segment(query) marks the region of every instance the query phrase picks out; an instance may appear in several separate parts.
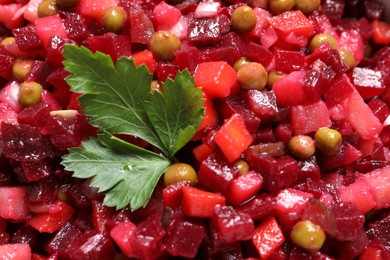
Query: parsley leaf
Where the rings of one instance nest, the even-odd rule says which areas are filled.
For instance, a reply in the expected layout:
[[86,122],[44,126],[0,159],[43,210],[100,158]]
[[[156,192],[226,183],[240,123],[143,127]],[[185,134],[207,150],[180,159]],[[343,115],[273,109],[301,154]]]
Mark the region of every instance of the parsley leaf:
[[168,79],[163,85],[164,95],[157,91],[145,105],[146,110],[150,120],[153,124],[164,146],[169,151],[168,158],[170,158],[187,143],[191,140],[200,124],[203,117],[203,110],[201,109],[203,102],[200,91],[194,93],[194,81],[188,71],[178,72],[174,80]]
[[85,178],[93,177],[90,186],[97,188],[101,192],[105,192],[104,204],[108,206],[115,206],[118,210],[130,205],[131,209],[135,210],[145,205],[149,199],[153,190],[162,174],[171,163],[168,159],[112,136],[107,133],[96,138],[92,138],[82,143],[82,147],[75,148],[71,148],[68,155],[64,156],[62,162],[66,167],[67,170],[74,171],[74,177]]
[[150,97],[150,84],[152,76],[145,66],[136,67],[133,61],[124,57],[118,59],[115,69],[112,59],[107,55],[97,52],[94,54],[85,47],[79,47],[75,45],[66,45],[63,52],[65,58],[64,67],[71,75],[66,78],[67,83],[71,86],[71,91],[83,94],[79,99],[80,103],[84,107],[83,112],[86,115],[91,117],[90,124],[105,130],[113,134],[127,134],[136,136],[144,140],[166,152],[157,135],[148,117],[144,108],[144,102]]
[[[75,45],[66,45],[63,52],[65,58],[64,67],[71,74],[66,79],[72,91],[81,94],[79,101],[84,108],[82,112],[90,118],[90,123],[98,128],[103,134],[83,142],[81,147],[69,149],[69,153],[63,156],[62,163],[66,170],[73,171],[73,176],[79,178],[92,178],[90,185],[105,193],[104,204],[120,209],[129,205],[132,211],[146,205],[159,179],[163,173],[174,161],[174,156],[184,145],[190,141],[202,121],[204,113],[202,94],[201,89],[194,87],[194,79],[187,70],[178,73],[174,80],[168,79],[163,85],[163,93],[158,92],[150,93],[150,85],[153,77],[145,66],[137,67],[132,59],[125,57],[120,58],[115,65],[109,56],[99,52],[93,53],[85,47],[79,47]],[[126,134],[136,136],[148,142],[162,151],[165,157],[126,142],[113,135],[115,134]]]

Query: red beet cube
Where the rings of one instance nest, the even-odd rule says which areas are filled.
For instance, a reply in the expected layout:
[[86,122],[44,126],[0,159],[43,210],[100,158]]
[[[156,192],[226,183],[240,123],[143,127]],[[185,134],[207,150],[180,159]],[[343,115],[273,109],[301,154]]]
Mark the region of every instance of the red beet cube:
[[248,214],[244,213],[237,213],[232,206],[221,206],[219,205],[215,207],[214,216],[211,218],[218,233],[218,238],[225,243],[230,244],[239,241],[243,241],[251,239],[254,231],[254,225],[252,220]]
[[37,32],[36,27],[32,25],[28,25],[28,26],[15,29],[12,32],[14,36],[19,49],[23,51],[27,51],[38,50],[42,48],[43,48],[42,42],[38,36]]
[[198,175],[198,180],[199,184],[204,186],[213,191],[218,192],[227,193],[230,185],[232,181],[238,173],[238,168],[233,165],[226,160],[221,154],[214,153],[207,158],[207,159],[203,161],[200,167]]
[[327,105],[332,106],[338,104],[342,102],[351,95],[351,94],[354,90],[354,87],[346,76],[340,76],[331,81],[331,82],[324,90],[323,96],[325,100]]
[[113,228],[111,229],[110,234],[111,237],[126,256],[130,258],[135,256],[134,251],[129,242],[135,234],[136,229],[137,229],[136,225],[129,221],[125,221],[118,224]]
[[132,43],[145,44],[149,44],[151,36],[152,36],[155,31],[154,30],[153,24],[152,22],[142,8],[135,4],[134,3],[131,7],[129,11],[130,31],[130,40]]
[[178,182],[164,188],[162,191],[162,198],[164,205],[173,209],[180,207],[180,206],[182,202],[182,187],[187,186],[189,186],[189,182]]
[[159,61],[161,62],[157,62],[156,70],[157,72],[157,78],[160,82],[164,82],[169,78],[173,79],[175,78],[177,73],[179,70],[179,68],[177,64],[174,64],[169,62],[165,62]]
[[173,225],[169,226],[169,228],[165,243],[167,252],[172,256],[176,256],[188,258],[193,258],[197,255],[199,248],[204,236],[205,230],[204,226],[199,224],[184,220],[174,220]]
[[66,224],[62,226],[45,247],[45,250],[51,254],[58,252],[59,257],[67,257],[68,255],[68,249],[75,239],[83,233],[75,226],[69,222],[66,223]]
[[69,257],[72,259],[79,260],[85,259],[86,257],[91,259],[95,258],[96,259],[108,259],[112,258],[116,254],[114,245],[111,239],[93,230],[87,231],[81,235],[76,238],[71,245],[68,250]]
[[364,99],[369,99],[373,97],[381,94],[385,91],[386,87],[382,80],[382,72],[378,71],[367,68],[354,68],[352,72],[352,81],[357,90]]
[[226,196],[229,202],[230,202],[234,205],[238,205],[243,202],[249,199],[258,193],[263,184],[263,180],[262,176],[258,173],[254,171],[250,171],[234,179],[231,184],[229,190],[228,194]]
[[29,214],[28,206],[24,198],[26,191],[26,187],[16,187],[18,186],[12,187],[5,186],[0,188],[0,217],[6,219],[18,221],[26,220]]
[[250,41],[247,45],[246,43],[245,51],[245,54],[247,58],[255,62],[261,63],[264,67],[268,66],[271,62],[273,58],[273,54],[268,49],[263,46]]
[[313,34],[314,28],[313,24],[310,21],[301,11],[297,10],[295,11],[289,11],[275,16],[270,19],[270,22],[273,27],[281,32],[285,35],[290,33],[294,33],[300,36],[309,36]]
[[191,43],[197,45],[201,46],[207,44],[219,43],[222,39],[222,35],[223,29],[221,25],[223,24],[224,20],[229,19],[224,15],[218,15],[213,17],[207,18],[192,18],[188,23],[188,38]]
[[332,236],[335,236],[336,232],[336,223],[334,218],[333,213],[328,207],[319,200],[314,198],[310,198],[307,202],[305,207],[302,213],[302,219],[304,220],[308,220],[315,224],[319,225],[326,233]]
[[262,194],[256,196],[251,200],[243,204],[236,208],[236,211],[241,213],[245,213],[249,215],[254,221],[258,221],[263,219],[274,214],[275,213],[276,201],[274,197],[273,196],[266,193],[262,193]]
[[304,79],[306,76],[307,71],[295,71],[291,73],[276,81],[273,85],[272,89],[276,97],[276,103],[280,106],[291,106],[303,104],[306,98],[305,93],[303,89],[304,85]]
[[61,14],[64,20],[63,19],[65,29],[68,35],[69,39],[80,42],[81,41],[87,38],[89,35],[86,21],[77,13],[73,12],[63,12]]
[[111,217],[116,209],[105,206],[100,202],[95,200],[92,200],[92,222],[95,229],[99,232],[104,234],[108,231],[106,226],[107,222],[111,219]]
[[9,80],[12,78],[12,72],[13,64],[15,59],[11,56],[10,55],[6,55],[0,54],[0,77]]
[[278,223],[274,217],[270,217],[262,222],[255,230],[255,232],[252,238],[253,243],[260,256],[265,259],[267,258],[283,244],[285,240],[283,233]]
[[276,70],[285,72],[287,73],[300,70],[304,67],[305,63],[305,55],[302,51],[296,52],[298,51],[277,50],[276,53],[275,58],[275,62]]
[[365,219],[364,215],[360,211],[354,204],[346,202],[346,203],[333,204],[332,209],[331,207],[336,223],[336,239],[343,241],[352,241],[358,239],[358,238],[363,230],[363,227]]
[[64,57],[62,55],[63,50],[65,44],[75,44],[76,42],[68,38],[64,38],[59,36],[53,35],[55,36],[50,37],[48,42],[46,60],[52,65],[56,66],[57,67],[62,67],[62,62],[64,61]]
[[318,102],[310,104],[304,105],[295,106],[291,108],[291,129],[295,135],[303,134],[307,134],[313,132],[322,127],[331,127],[332,123],[329,116],[329,112],[327,107],[325,103],[320,99]]
[[[274,91],[270,91],[264,90],[261,91],[257,90],[249,90],[244,92],[243,91],[243,96],[251,111],[252,111],[263,121],[272,121],[278,114],[278,110],[276,97]],[[249,120],[245,114],[244,120]]]
[[99,51],[111,56],[114,61],[115,61],[122,56],[126,56],[131,57],[131,44],[129,36],[123,35],[117,35],[113,33],[107,33],[100,36],[92,36],[88,38],[89,44],[90,44],[90,48],[92,52]]
[[[2,122],[1,128],[2,130],[3,152],[7,158],[11,158],[18,161],[30,162],[34,162],[39,161],[47,157],[52,157],[54,154],[53,148],[46,136],[40,135],[36,128],[28,125],[20,124],[11,124]],[[15,143],[19,144],[19,146],[15,146]]]
[[160,216],[156,215],[153,215],[142,222],[137,228],[135,232],[134,236],[132,236],[130,241],[131,247],[134,251],[134,257],[141,259],[154,259],[161,255],[163,252],[164,247],[163,243],[163,239],[166,233],[161,224]]
[[295,189],[291,188],[288,188],[281,190],[276,197],[276,210],[277,214],[281,216],[285,214],[294,213],[301,214],[306,206],[308,200],[314,196],[310,193],[305,192]]
[[35,60],[32,64],[31,68],[28,74],[26,75],[25,80],[26,82],[31,81],[33,81],[39,83],[43,86],[47,86],[48,85],[46,81],[47,76],[51,73],[51,68],[47,61]]
[[383,101],[379,99],[371,99],[368,103],[368,105],[372,111],[375,116],[379,119],[382,124],[387,118],[390,114],[390,110],[387,104]]

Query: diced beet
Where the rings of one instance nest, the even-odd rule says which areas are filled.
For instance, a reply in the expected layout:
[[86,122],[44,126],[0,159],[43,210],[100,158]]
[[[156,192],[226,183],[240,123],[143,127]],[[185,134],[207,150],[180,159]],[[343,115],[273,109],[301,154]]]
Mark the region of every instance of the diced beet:
[[327,105],[332,106],[338,104],[342,102],[350,96],[354,89],[354,87],[350,81],[346,76],[339,76],[330,82],[330,84],[325,87],[324,90],[323,96],[325,100]]
[[316,158],[315,156],[312,157],[306,160],[301,160],[298,162],[299,174],[298,178],[301,180],[304,180],[309,178],[315,180],[319,180],[321,176],[320,171],[320,169],[317,163]]
[[293,106],[291,109],[291,129],[295,135],[303,134],[307,134],[311,132],[315,132],[317,130],[322,127],[329,127],[333,124],[330,119],[328,110],[325,103],[320,99],[318,102],[306,105]]
[[319,200],[314,198],[310,198],[307,202],[305,207],[302,213],[302,219],[304,220],[308,220],[315,224],[319,225],[326,233],[332,236],[336,236],[336,223],[334,218],[333,213],[328,207]]
[[364,45],[363,40],[359,33],[355,30],[346,30],[341,33],[340,38],[339,44],[339,48],[342,49],[349,51],[352,53],[355,59],[356,64],[360,63],[364,57]]
[[295,71],[291,73],[276,81],[273,85],[272,89],[276,97],[276,103],[280,106],[291,106],[303,104],[305,100],[305,94],[303,90],[304,80],[307,72],[303,71]]
[[271,121],[277,117],[279,110],[277,104],[277,98],[273,90],[269,91],[265,90],[259,91],[261,90],[249,90],[244,92],[243,91],[243,96],[250,109],[258,116],[259,116],[262,121]]
[[198,48],[190,46],[189,47],[185,47],[181,46],[183,47],[179,50],[175,52],[175,63],[178,64],[180,70],[184,70],[186,68],[193,74],[199,62],[199,52]]
[[274,142],[270,143],[260,143],[253,145],[252,145],[244,152],[246,157],[251,156],[250,153],[255,154],[257,154],[266,153],[275,157],[279,157],[285,155],[285,148],[283,142]]
[[346,151],[344,144],[342,144],[338,150],[334,155],[327,155],[323,153],[319,153],[317,156],[318,162],[320,166],[322,171],[328,171],[332,169],[336,169],[337,168],[345,165],[346,159]]
[[247,129],[251,132],[255,132],[260,124],[261,120],[260,118],[249,109],[248,105],[244,101],[244,100],[237,96],[230,96],[224,99],[217,100],[216,107],[218,111],[222,114],[224,118],[228,118],[232,116],[232,115],[236,113],[241,115],[244,120]]
[[20,50],[25,51],[29,51],[38,50],[43,48],[42,42],[38,36],[36,28],[34,25],[28,25],[28,26],[15,29],[12,32],[16,42]]
[[274,197],[273,196],[266,193],[262,193],[262,194],[256,196],[252,199],[236,208],[236,211],[240,213],[245,213],[249,215],[254,221],[258,221],[263,219],[274,214],[276,205],[276,201]]
[[48,105],[42,103],[39,103],[26,107],[19,113],[17,118],[19,123],[23,124],[27,124],[38,128],[39,129],[44,126],[46,118],[48,118],[50,114],[49,110]]
[[286,145],[288,144],[292,136],[292,131],[289,124],[285,123],[279,123],[275,129],[275,137],[277,141],[281,141]]
[[205,230],[204,226],[197,223],[192,222],[184,220],[175,220],[169,228],[166,239],[166,249],[169,254],[173,256],[178,256],[188,258],[194,258],[197,254],[200,245],[202,241],[204,236]]
[[270,22],[273,27],[281,32],[285,35],[287,35],[290,33],[294,33],[300,36],[310,36],[313,32],[314,28],[312,24],[303,13],[299,10],[293,10],[295,11],[290,11],[277,15],[270,19]]
[[[49,163],[44,160],[40,160],[42,161],[34,162],[22,162],[21,164],[23,171],[23,179],[25,179],[29,182],[36,181],[47,177],[51,174],[52,170],[49,164]],[[20,180],[21,176],[19,176]]]
[[365,218],[363,214],[360,211],[354,204],[346,202],[344,203],[334,204],[331,209],[333,213],[336,223],[336,239],[343,241],[352,241],[358,238],[360,234],[363,230],[363,226]]
[[91,203],[89,199],[82,191],[78,186],[71,186],[70,188],[66,190],[66,197],[68,198],[72,205],[79,209],[82,208],[86,208],[90,206],[92,204]]
[[193,18],[189,21],[188,28],[188,38],[191,43],[197,45],[215,44],[222,40],[222,34],[223,30],[222,25],[225,19],[229,19],[224,15],[219,15],[214,17],[208,18]]
[[160,61],[161,62],[157,62],[156,70],[157,72],[157,78],[160,82],[164,82],[169,78],[174,79],[176,75],[179,70],[179,68],[177,64],[173,64],[168,62],[164,62]]
[[152,22],[148,17],[143,10],[136,5],[132,5],[129,11],[130,31],[130,41],[133,43],[145,44],[149,44],[151,36],[153,35],[154,31],[153,23]]
[[45,48],[48,46],[49,41],[50,37],[54,35],[67,38],[66,37],[68,36],[64,25],[62,20],[59,15],[60,14],[55,14],[57,15],[48,16],[36,19],[35,23],[36,27],[36,31],[38,36],[42,43]]
[[12,244],[22,243],[24,244],[28,244],[33,251],[37,250],[38,244],[38,232],[29,226],[19,225],[15,231],[13,232],[9,242]]
[[239,213],[235,211],[233,207],[229,206],[223,206],[217,205],[215,208],[215,214],[212,219],[215,227],[218,233],[218,238],[225,243],[230,244],[239,241],[243,241],[251,239],[254,231],[254,225],[252,220],[248,214],[244,213]]
[[276,52],[275,58],[275,62],[276,70],[288,73],[295,71],[301,70],[304,67],[305,63],[305,55],[302,51],[296,52],[298,51],[278,50]]
[[12,70],[15,58],[9,55],[6,55],[0,54],[0,77],[9,80],[12,78]]
[[176,24],[178,22],[182,15],[179,9],[163,1],[154,7],[153,12],[154,17],[158,30],[165,30],[170,28]]
[[382,19],[384,14],[385,8],[384,4],[380,3],[376,1],[364,1],[364,7],[365,15],[366,15],[368,19],[373,20],[377,19],[378,20]]
[[50,205],[48,212],[36,213],[26,222],[31,226],[40,232],[52,233],[60,229],[72,216],[75,211],[72,207],[65,203],[59,200]]
[[113,228],[111,229],[110,234],[111,237],[126,256],[130,258],[134,256],[134,250],[129,242],[135,234],[136,229],[137,229],[136,225],[129,221],[125,221],[118,224]]
[[78,42],[87,38],[89,34],[88,35],[88,30],[86,22],[78,13],[74,12],[62,12],[60,14],[63,19],[65,29],[68,35],[69,39],[71,39]]
[[224,193],[228,192],[231,183],[237,174],[239,169],[232,164],[227,161],[222,155],[215,153],[210,155],[207,159],[203,161],[200,167],[198,175],[198,180],[199,184],[204,186],[215,192],[220,192]]
[[126,56],[131,57],[131,44],[129,36],[125,35],[117,35],[113,33],[107,33],[100,36],[90,36],[88,39],[90,46],[91,52],[99,51],[111,56],[114,61],[115,61],[122,56]]
[[371,240],[369,244],[364,250],[359,257],[360,260],[368,260],[377,258],[382,259],[386,259],[390,258],[390,252],[387,250],[385,248],[383,244],[379,239],[375,238]]
[[390,186],[389,180],[390,178],[390,168],[388,165],[387,167],[377,170],[371,172],[367,174],[363,177],[366,181],[372,192],[374,196],[374,198],[377,204],[376,208],[378,209],[385,208],[389,207],[390,203],[390,195],[388,191]]
[[382,142],[386,147],[390,147],[390,125],[385,125],[387,126],[384,126],[380,134],[380,138]]
[[64,60],[64,58],[62,55],[63,50],[65,44],[75,44],[76,42],[67,38],[66,38],[59,36],[53,35],[55,36],[50,37],[48,43],[46,56],[46,60],[52,65],[57,67],[61,67]]
[[28,74],[26,75],[25,80],[26,82],[33,81],[39,83],[43,86],[47,86],[48,85],[46,81],[47,76],[51,73],[51,68],[47,61],[35,60],[32,64],[31,68]]
[[376,71],[368,68],[360,68],[358,67],[353,69],[352,74],[352,81],[357,90],[363,99],[369,99],[375,96],[378,96],[383,93],[386,88],[382,81],[382,74],[380,71]]
[[[23,106],[18,102],[18,98],[19,90],[20,86],[18,82],[14,81],[11,81],[3,87],[0,92],[0,100],[3,104],[2,103],[3,107],[6,113],[7,108],[12,110],[18,113],[23,109]],[[3,121],[7,121],[7,117],[2,117]],[[12,118],[11,114],[10,113],[10,118]],[[7,116],[6,114],[3,116]]]
[[310,193],[305,192],[291,188],[287,188],[282,190],[277,194],[276,199],[276,214],[280,216],[291,213],[294,213],[301,214],[305,208],[309,199],[313,197],[314,196]]
[[[276,141],[272,125],[268,124],[264,124],[259,127],[255,134],[255,139],[254,143],[264,143],[268,144],[276,142]],[[278,148],[279,146],[279,144],[275,144],[277,145],[266,145],[264,148],[268,146],[268,148],[272,148],[269,151],[274,148]],[[273,153],[277,153],[279,152],[274,150]]]
[[256,195],[261,188],[263,183],[263,179],[261,175],[254,171],[250,171],[234,179],[231,184],[229,189],[229,193],[225,197],[234,205],[238,205]]
[[326,0],[321,2],[321,13],[326,15],[327,16],[331,19],[339,20],[342,16],[344,12],[344,10],[345,4],[343,0]]
[[181,205],[182,201],[182,187],[185,186],[189,186],[189,182],[183,182],[178,182],[170,185],[166,187],[162,190],[162,198],[164,205],[173,209],[178,207]]
[[385,213],[381,215],[380,215],[378,219],[373,222],[368,224],[367,235],[369,239],[374,240],[372,239],[377,239],[381,242],[382,242],[386,250],[390,250],[390,235],[388,231],[389,230],[390,222],[390,215],[389,213]]
[[0,217],[5,219],[9,219],[13,220],[18,221],[26,220],[29,214],[28,206],[24,198],[26,191],[26,187],[17,186],[13,187],[9,186],[0,187]]
[[246,45],[245,50],[245,54],[247,58],[253,61],[260,63],[265,67],[267,67],[271,62],[273,58],[273,54],[267,49],[263,46],[255,43],[251,41],[247,44]]
[[352,203],[364,214],[376,207],[377,204],[375,200],[374,195],[367,182],[363,177],[357,181],[353,183],[346,187],[342,186],[337,190],[340,200],[344,202],[348,202]]
[[95,230],[96,230],[100,233],[104,234],[108,231],[106,225],[108,221],[109,221],[115,210],[114,209],[103,205],[100,201],[94,200],[91,201],[92,205],[92,222]]
[[90,18],[93,18],[100,22],[104,14],[107,9],[118,4],[119,0],[81,0],[78,5],[78,11],[82,16]]
[[166,232],[162,227],[160,217],[155,215],[146,219],[138,226],[132,239],[129,241],[131,245],[134,250],[134,256],[141,259],[154,259],[161,255],[163,251],[164,247],[163,242],[163,238]]
[[65,79],[69,74],[66,70],[62,69],[57,69],[49,75],[48,76],[46,80],[49,83],[54,87],[53,91],[53,95],[63,108],[66,108],[70,100],[72,93],[70,90],[70,87],[65,80]]
[[340,61],[340,56],[337,50],[333,49],[330,45],[329,43],[325,43],[321,45],[313,52],[313,53],[308,56],[306,56],[306,62],[309,64],[315,63],[314,62],[319,59],[332,68],[334,72],[338,75],[345,73],[348,69],[344,63]]
[[68,249],[74,240],[78,238],[82,233],[81,231],[70,222],[66,222],[58,231],[49,241],[45,246],[45,250],[51,254],[58,252],[59,256],[60,257],[64,257],[62,258],[68,257]]
[[255,230],[254,234],[252,238],[252,241],[258,252],[261,257],[266,259],[284,243],[285,238],[281,229],[275,217],[270,217],[262,222]]
[[390,110],[388,105],[383,101],[379,99],[371,99],[368,103],[368,105],[374,114],[380,121],[382,123],[385,121],[390,114]]
[[[265,9],[267,9],[266,7],[267,3],[265,3],[262,7],[260,3],[262,1],[252,1],[257,4],[253,4],[254,6],[253,10],[256,15],[256,24],[255,28],[251,31],[248,33],[252,36],[259,38],[262,36],[267,27],[270,28],[269,25],[269,19],[273,16],[270,12]],[[265,47],[267,48],[271,46],[270,45]]]
[[20,124],[11,124],[3,122],[1,126],[2,131],[3,151],[6,157],[14,159],[19,161],[30,162],[35,162],[47,157],[52,157],[54,154],[53,148],[46,137],[38,133],[37,129],[28,125]]
[[50,203],[54,202],[57,197],[58,189],[59,191],[59,186],[56,180],[52,177],[48,177],[40,180],[29,185],[26,192],[25,197],[26,201],[30,204],[39,203]]
[[115,248],[112,240],[105,236],[95,231],[88,231],[76,238],[69,247],[68,252],[70,258],[76,260],[80,260],[85,259],[85,257],[92,259],[108,259],[115,255]]
[[[3,259],[21,259],[19,260],[26,259],[32,259],[31,249],[29,245],[25,243],[15,243],[13,244],[0,245],[0,255],[5,257],[7,257]],[[12,257],[13,258],[8,258],[8,256]]]

